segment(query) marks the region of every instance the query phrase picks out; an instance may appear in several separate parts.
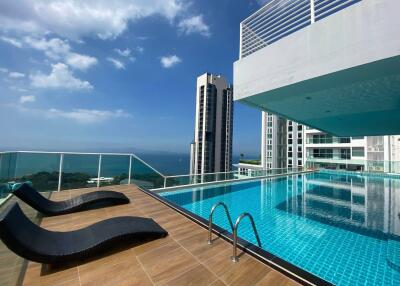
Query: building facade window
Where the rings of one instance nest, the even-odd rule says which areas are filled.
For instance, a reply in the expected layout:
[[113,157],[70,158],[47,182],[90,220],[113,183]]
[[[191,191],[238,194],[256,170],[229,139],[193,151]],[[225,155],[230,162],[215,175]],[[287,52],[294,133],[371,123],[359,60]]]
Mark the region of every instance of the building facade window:
[[365,152],[363,147],[353,147],[352,150],[352,156],[355,157],[363,157],[365,156]]

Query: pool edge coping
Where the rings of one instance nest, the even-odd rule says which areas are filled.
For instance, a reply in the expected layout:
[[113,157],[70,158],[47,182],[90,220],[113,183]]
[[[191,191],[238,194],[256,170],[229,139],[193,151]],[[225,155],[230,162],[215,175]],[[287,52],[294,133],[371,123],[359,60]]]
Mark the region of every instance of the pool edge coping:
[[312,169],[314,170],[308,170],[290,173],[282,174],[270,175],[257,177],[245,178],[237,179],[233,179],[221,181],[208,182],[196,184],[191,184],[176,186],[166,187],[151,189],[149,191],[156,193],[170,192],[194,187],[206,187],[212,185],[219,185],[229,183],[239,183],[243,182],[256,181],[266,179],[272,179],[282,177],[298,175],[312,173],[320,171],[316,169]]
[[[262,263],[276,270],[295,281],[303,285],[311,286],[324,285],[335,285],[309,272],[300,268],[289,262],[243,239],[238,238],[238,243],[237,245],[239,249],[248,254]],[[138,186],[138,189],[160,202],[181,214],[192,221],[204,228],[208,231],[208,221],[205,219],[183,208],[178,205],[167,200],[155,192],[144,189]],[[213,225],[213,233],[219,237],[232,244],[233,235],[222,228],[214,224]]]

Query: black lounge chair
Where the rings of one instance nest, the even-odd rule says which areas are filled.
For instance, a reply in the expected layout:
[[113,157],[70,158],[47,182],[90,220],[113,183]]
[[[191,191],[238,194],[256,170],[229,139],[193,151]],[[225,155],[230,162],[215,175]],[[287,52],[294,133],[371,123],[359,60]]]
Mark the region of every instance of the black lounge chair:
[[118,217],[104,220],[82,229],[68,232],[55,232],[44,229],[31,222],[22,211],[16,202],[5,210],[0,216],[0,238],[9,249],[25,259],[46,264],[62,264],[70,262],[76,262],[100,254],[113,247],[119,247],[140,241],[147,241],[168,236],[167,232],[151,219],[138,217]]
[[128,198],[122,193],[111,191],[97,191],[84,194],[68,200],[58,202],[49,200],[41,195],[38,191],[25,183],[13,190],[13,194],[36,210],[45,215],[49,216],[53,216],[76,212],[88,209],[91,207],[102,205],[115,205],[126,204],[130,202]]

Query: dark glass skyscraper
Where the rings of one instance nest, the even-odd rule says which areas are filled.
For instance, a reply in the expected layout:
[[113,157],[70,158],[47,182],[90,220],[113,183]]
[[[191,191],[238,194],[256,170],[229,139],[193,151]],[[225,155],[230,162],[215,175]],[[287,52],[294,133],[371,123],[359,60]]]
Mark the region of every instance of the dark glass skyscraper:
[[196,110],[195,131],[194,140],[191,145],[191,174],[200,174],[218,172],[227,172],[231,170],[232,162],[232,138],[233,116],[233,94],[232,87],[227,85],[226,81],[223,77],[207,73],[197,78]]

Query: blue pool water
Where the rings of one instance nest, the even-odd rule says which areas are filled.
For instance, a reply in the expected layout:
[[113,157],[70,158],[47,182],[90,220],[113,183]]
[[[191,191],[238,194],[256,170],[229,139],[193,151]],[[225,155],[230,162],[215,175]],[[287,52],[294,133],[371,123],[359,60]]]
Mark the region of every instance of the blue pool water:
[[[211,207],[216,203],[222,201],[228,205],[233,220],[244,212],[250,212],[254,218],[264,249],[273,254],[325,280],[337,285],[400,285],[400,179],[329,173],[321,172],[279,178],[186,189],[162,193],[163,197],[208,220]],[[248,220],[244,220],[239,230],[239,236],[255,244],[256,240]],[[215,212],[214,222],[222,228],[229,230],[229,225],[221,207]]]

